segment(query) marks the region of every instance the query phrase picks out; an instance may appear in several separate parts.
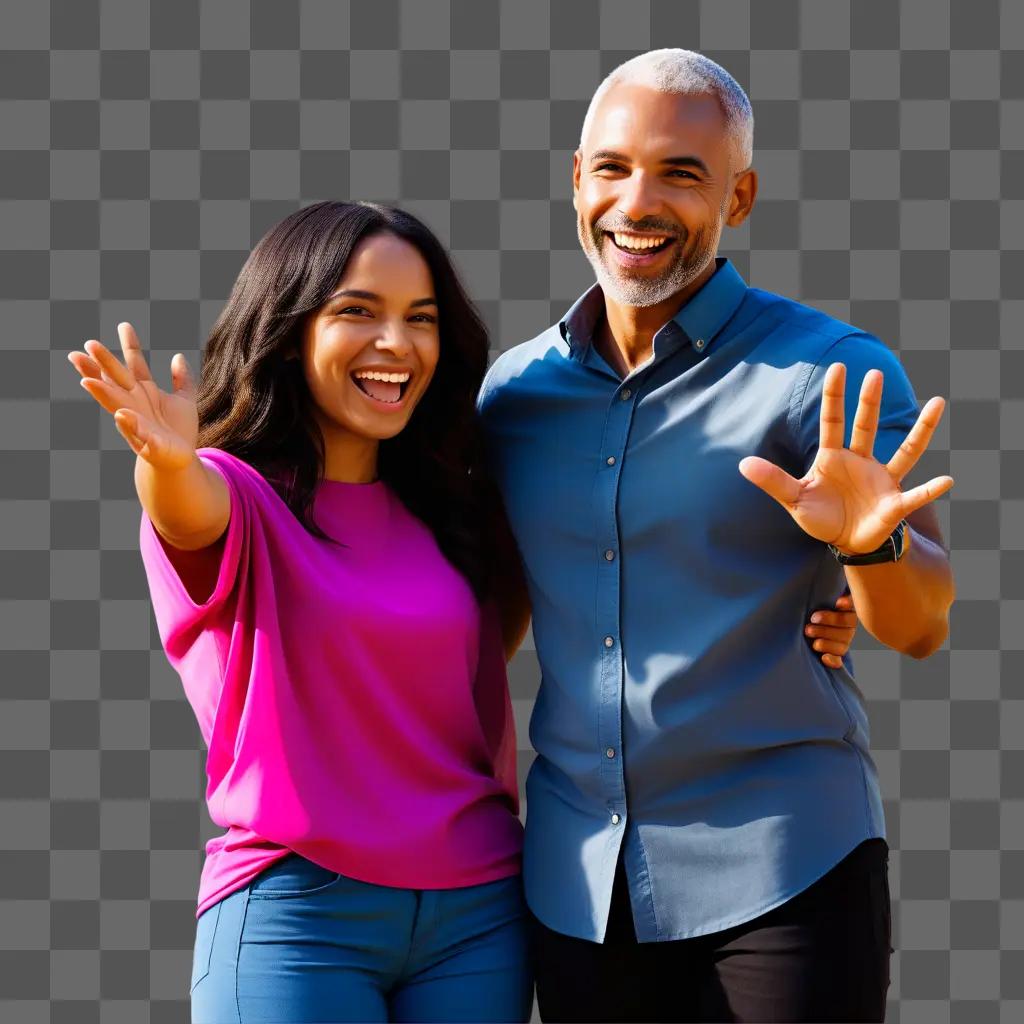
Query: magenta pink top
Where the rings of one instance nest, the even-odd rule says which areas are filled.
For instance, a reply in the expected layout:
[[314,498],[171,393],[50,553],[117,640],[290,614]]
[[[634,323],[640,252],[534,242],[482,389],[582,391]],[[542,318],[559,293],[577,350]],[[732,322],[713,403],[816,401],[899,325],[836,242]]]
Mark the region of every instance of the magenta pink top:
[[208,750],[206,799],[212,820],[227,831],[207,843],[196,916],[291,851],[347,876],[387,886],[429,889],[474,885],[513,875],[520,869],[522,831],[518,816],[515,733],[498,616],[491,602],[480,608],[465,578],[443,557],[428,526],[408,512],[387,484],[324,481],[315,495],[314,518],[325,533],[348,546],[340,547],[309,534],[264,477],[244,461],[219,449],[200,448],[199,458],[225,478],[231,495],[230,519],[212,592],[201,605],[192,600],[149,517],[142,512],[140,546],[157,624],[168,660],[179,674]]

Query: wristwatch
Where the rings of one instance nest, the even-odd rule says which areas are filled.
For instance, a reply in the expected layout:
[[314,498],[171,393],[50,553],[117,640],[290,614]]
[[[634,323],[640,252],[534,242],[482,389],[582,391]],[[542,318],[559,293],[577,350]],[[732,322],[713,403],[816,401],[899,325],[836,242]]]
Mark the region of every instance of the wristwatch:
[[859,554],[845,554],[832,544],[827,546],[840,564],[856,566],[890,562],[898,562],[902,556],[906,547],[906,532],[908,525],[906,519],[902,519],[890,535],[876,551]]

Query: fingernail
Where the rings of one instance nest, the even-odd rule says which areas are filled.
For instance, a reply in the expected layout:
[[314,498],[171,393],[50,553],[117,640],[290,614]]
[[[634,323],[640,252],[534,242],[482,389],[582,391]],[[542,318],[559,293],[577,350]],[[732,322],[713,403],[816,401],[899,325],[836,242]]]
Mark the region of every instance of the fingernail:
[[807,635],[811,635],[813,634],[813,630],[811,626],[806,626],[805,629],[805,634]]
[[811,617],[811,622],[815,623],[819,623],[823,620],[819,613],[814,613]]

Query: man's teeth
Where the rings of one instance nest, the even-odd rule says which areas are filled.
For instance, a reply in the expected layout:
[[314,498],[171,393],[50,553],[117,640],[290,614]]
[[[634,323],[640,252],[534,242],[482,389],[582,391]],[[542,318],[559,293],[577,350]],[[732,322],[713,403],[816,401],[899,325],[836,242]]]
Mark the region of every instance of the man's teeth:
[[353,374],[358,379],[370,379],[384,382],[399,383],[406,383],[410,378],[409,372],[392,374],[370,371],[364,371]]
[[665,242],[668,236],[645,237],[619,233],[613,233],[615,244],[622,248],[632,249],[640,251],[658,246]]

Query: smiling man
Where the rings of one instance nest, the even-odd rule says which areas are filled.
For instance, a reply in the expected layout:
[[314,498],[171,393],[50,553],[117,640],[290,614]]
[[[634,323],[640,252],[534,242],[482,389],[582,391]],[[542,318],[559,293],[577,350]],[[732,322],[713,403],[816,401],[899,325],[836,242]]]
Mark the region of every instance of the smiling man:
[[885,825],[863,702],[849,658],[829,669],[801,638],[805,616],[850,588],[862,623],[883,645],[924,658],[945,640],[954,584],[932,501],[953,484],[946,476],[905,492],[900,483],[928,445],[944,403],[935,397],[921,410],[899,361],[878,338],[791,299],[748,286],[729,260],[716,257],[722,230],[745,222],[757,195],[751,106],[740,85],[719,65],[692,51],[669,49],[642,54],[617,68],[599,85],[588,110],[571,170],[579,239],[598,279],[554,326],[496,359],[479,397],[491,461],[523,560],[542,679],[529,731],[538,755],[529,774],[524,879],[537,942],[539,1005],[544,1020],[883,1020],[891,949]]

